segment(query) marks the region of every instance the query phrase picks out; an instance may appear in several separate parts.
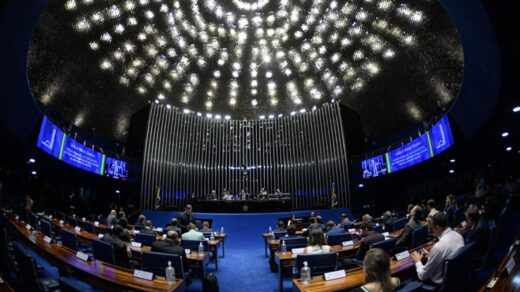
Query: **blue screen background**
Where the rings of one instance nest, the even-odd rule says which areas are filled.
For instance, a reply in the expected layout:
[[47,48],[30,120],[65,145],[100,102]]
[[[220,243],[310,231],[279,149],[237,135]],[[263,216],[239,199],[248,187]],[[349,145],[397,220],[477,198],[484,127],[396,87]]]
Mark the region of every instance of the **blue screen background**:
[[123,180],[127,179],[128,175],[128,171],[126,167],[126,162],[112,158],[108,157],[106,158],[104,174],[107,176],[110,176],[117,179],[121,179]]
[[38,147],[49,154],[57,158],[59,157],[59,154],[63,135],[63,131],[62,131],[57,127],[46,117],[44,117],[40,130],[37,142],[37,147]]
[[423,135],[400,147],[395,149],[388,153],[390,166],[392,172],[400,170],[411,166],[431,158],[429,147],[428,139],[427,135]]
[[62,158],[61,159],[65,162],[81,169],[99,174],[101,174],[102,162],[103,158],[103,154],[86,147],[80,143],[72,139],[67,137],[64,142]]
[[447,116],[445,116],[431,128],[429,132],[432,146],[433,153],[436,155],[444,151],[454,144],[454,142],[449,122]]

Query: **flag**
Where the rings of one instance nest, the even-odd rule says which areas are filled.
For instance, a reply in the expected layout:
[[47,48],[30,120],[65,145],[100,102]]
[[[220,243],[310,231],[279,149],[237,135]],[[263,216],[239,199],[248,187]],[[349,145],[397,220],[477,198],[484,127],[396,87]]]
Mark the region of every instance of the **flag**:
[[157,186],[156,196],[155,209],[158,210],[161,208],[161,201],[160,188],[161,187]]
[[332,183],[332,187],[331,204],[331,208],[336,208],[338,204],[337,196],[335,190],[335,185],[336,184]]

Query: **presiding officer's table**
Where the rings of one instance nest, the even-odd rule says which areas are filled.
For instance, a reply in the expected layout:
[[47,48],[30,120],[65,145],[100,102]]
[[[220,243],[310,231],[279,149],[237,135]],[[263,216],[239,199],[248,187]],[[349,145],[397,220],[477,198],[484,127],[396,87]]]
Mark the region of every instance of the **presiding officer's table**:
[[75,256],[76,252],[65,247],[52,243],[48,243],[44,241],[44,235],[38,232],[29,231],[26,227],[26,222],[18,221],[11,215],[2,215],[4,220],[10,224],[25,241],[27,243],[50,262],[55,265],[62,271],[72,269],[75,276],[96,287],[109,291],[133,290],[138,291],[185,291],[185,285],[184,280],[178,278],[174,284],[169,284],[162,278],[157,277],[156,279],[148,281],[134,277],[132,270],[107,264],[101,261],[93,260],[83,261]]
[[226,212],[241,212],[245,213],[250,212],[274,212],[291,211],[292,207],[292,203],[291,199],[260,199],[256,200],[199,200],[193,203],[198,212],[209,212],[213,213]]

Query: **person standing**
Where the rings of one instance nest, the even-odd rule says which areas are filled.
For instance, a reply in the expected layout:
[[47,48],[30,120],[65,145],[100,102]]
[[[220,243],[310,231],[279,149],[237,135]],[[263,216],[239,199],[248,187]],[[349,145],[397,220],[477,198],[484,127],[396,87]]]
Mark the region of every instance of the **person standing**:
[[178,218],[178,225],[183,233],[188,231],[188,225],[191,223],[195,224],[195,219],[196,221],[194,214],[193,215],[192,205],[189,204],[185,206],[185,211],[181,213],[179,217]]

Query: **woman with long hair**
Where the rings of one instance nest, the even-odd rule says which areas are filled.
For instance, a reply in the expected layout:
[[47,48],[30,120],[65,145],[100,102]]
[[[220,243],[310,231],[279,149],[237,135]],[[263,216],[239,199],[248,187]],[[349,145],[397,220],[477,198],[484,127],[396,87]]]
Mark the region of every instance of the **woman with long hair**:
[[365,284],[354,291],[371,292],[390,292],[395,290],[400,284],[399,278],[391,277],[390,264],[390,259],[388,255],[383,249],[373,248],[367,252],[363,263],[363,267],[365,274]]
[[308,245],[306,248],[305,252],[308,253],[313,253],[328,252],[330,251],[330,247],[331,246],[327,245],[323,231],[321,228],[316,228],[312,229],[309,235],[308,241]]

